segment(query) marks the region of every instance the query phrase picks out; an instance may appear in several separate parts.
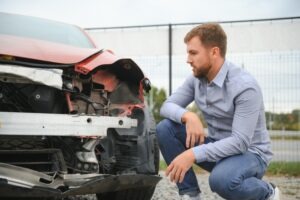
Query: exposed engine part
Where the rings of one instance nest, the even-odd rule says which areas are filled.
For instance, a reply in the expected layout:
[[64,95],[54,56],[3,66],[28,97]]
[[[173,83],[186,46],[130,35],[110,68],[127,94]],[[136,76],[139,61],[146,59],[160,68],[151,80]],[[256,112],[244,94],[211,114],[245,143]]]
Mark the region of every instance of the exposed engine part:
[[88,151],[94,151],[96,146],[99,144],[99,140],[95,139],[91,139],[85,143],[82,147]]
[[26,112],[52,113],[61,113],[65,112],[65,102],[62,98],[63,94],[61,91],[54,88],[43,85],[8,83],[0,81],[0,90],[1,94],[0,103],[0,110],[3,111]]
[[63,71],[60,69],[43,69],[33,68],[18,66],[5,64],[5,65],[1,67],[1,69],[0,80],[5,82],[16,83],[23,83],[32,84],[32,83],[36,84],[45,85],[61,90],[63,85],[63,82],[62,77]]
[[94,152],[76,152],[76,155],[78,159],[82,162],[93,163],[97,164],[98,162]]
[[95,153],[96,151],[95,149],[98,144],[99,144],[99,140],[97,139],[90,139],[82,145],[82,148],[86,151],[80,151],[76,152],[76,156],[80,162],[77,163],[77,168],[82,169],[86,170],[84,171],[91,170],[99,172],[99,168],[98,161],[97,157]]

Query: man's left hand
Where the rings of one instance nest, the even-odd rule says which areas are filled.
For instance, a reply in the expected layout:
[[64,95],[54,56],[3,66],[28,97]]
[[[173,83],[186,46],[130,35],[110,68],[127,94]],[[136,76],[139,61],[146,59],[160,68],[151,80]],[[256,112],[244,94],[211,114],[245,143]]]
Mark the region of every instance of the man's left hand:
[[166,172],[166,176],[170,175],[170,180],[173,182],[177,183],[177,182],[181,183],[183,180],[186,173],[192,166],[195,161],[195,157],[193,152],[192,149],[188,149],[176,157],[170,164],[167,168]]

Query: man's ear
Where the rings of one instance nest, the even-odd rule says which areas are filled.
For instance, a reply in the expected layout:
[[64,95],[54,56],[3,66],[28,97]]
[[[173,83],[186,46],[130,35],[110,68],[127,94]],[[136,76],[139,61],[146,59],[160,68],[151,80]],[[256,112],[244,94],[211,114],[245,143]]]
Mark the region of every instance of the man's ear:
[[220,56],[220,48],[218,47],[212,47],[211,50],[212,55],[215,56]]

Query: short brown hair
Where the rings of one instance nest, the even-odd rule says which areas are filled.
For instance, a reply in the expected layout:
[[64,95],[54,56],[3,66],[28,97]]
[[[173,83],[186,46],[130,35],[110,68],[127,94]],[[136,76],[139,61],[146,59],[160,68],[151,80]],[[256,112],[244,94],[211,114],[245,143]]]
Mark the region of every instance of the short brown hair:
[[206,48],[207,47],[219,47],[221,56],[225,58],[227,46],[227,38],[226,34],[220,25],[216,23],[204,23],[206,24],[202,24],[195,27],[187,33],[184,39],[185,44],[186,43],[192,39],[193,37],[198,36],[200,40]]

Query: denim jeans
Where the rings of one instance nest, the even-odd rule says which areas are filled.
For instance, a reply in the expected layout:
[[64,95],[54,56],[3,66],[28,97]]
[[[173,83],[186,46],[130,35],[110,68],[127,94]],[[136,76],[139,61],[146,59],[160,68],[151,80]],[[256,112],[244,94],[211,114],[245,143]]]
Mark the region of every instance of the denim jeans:
[[[231,156],[220,160],[216,162],[206,162],[196,163],[197,165],[210,172],[209,183],[211,190],[226,199],[235,200],[262,200],[266,199],[271,195],[272,191],[270,184],[262,180],[264,174],[267,166],[260,156],[248,151],[248,152]],[[186,140],[186,130],[184,125],[179,124],[167,119],[165,119],[158,124],[157,129],[157,136],[161,152],[168,166],[174,158],[181,153],[186,150],[185,144]],[[194,172],[191,167],[187,172],[182,183],[177,183],[180,195],[186,194],[195,195],[200,192],[201,192]],[[215,141],[207,136],[205,143],[213,142]]]

